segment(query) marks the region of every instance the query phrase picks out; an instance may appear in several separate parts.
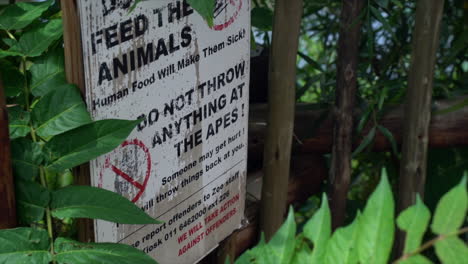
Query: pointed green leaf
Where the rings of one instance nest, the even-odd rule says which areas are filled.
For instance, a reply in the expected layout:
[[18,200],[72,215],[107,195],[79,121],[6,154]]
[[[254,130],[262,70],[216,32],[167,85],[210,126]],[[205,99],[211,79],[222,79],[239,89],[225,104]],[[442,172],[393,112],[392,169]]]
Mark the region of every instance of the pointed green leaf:
[[333,264],[337,263],[346,264],[358,264],[358,254],[357,249],[355,244],[358,236],[358,231],[359,221],[360,215],[358,214],[353,222],[348,226],[337,229],[332,236],[327,245],[325,264]]
[[22,138],[12,141],[11,145],[12,151],[12,155],[13,173],[16,179],[21,179],[27,181],[32,181],[36,179],[39,174],[39,167],[44,159],[40,145],[26,138]]
[[187,0],[187,1],[193,9],[197,11],[207,22],[209,26],[213,26],[213,20],[215,5],[215,0],[202,0],[204,1],[196,0]]
[[465,263],[468,258],[468,249],[464,241],[457,237],[453,236],[452,237],[448,237],[438,241],[435,245],[435,250],[438,257],[442,262],[444,264],[458,264]]
[[369,132],[364,138],[361,143],[355,150],[352,154],[352,157],[354,157],[358,154],[362,152],[366,147],[370,145],[375,137],[376,131],[376,127],[373,127]]
[[51,204],[52,215],[60,219],[69,218],[83,218],[100,219],[122,224],[157,224],[161,222],[150,217],[130,201],[116,193],[106,190],[89,186],[70,186],[58,190],[52,193]]
[[46,145],[54,159],[52,163],[47,168],[60,172],[96,158],[112,150],[122,143],[140,121],[114,120],[103,120],[94,122],[64,133],[56,136],[49,141]]
[[43,12],[49,8],[53,2],[52,0],[47,0],[49,1],[29,3],[21,2],[8,6],[0,12],[0,29],[7,30],[15,30],[24,28],[40,16]]
[[30,31],[27,31],[19,40],[17,44],[11,48],[8,52],[13,52],[20,53],[24,56],[29,57],[35,57],[39,56],[55,41],[59,39],[62,35],[62,19],[55,19],[49,21]]
[[38,96],[42,96],[46,94],[52,90],[63,85],[67,83],[66,81],[64,69],[64,56],[62,48],[57,48],[47,53],[35,60],[33,64],[30,69],[31,75],[31,91],[33,95]]
[[46,264],[50,262],[52,258],[49,252],[49,240],[47,232],[41,229],[25,228],[12,229],[0,230],[0,264],[22,263],[35,264]]
[[386,138],[390,143],[393,151],[395,155],[398,155],[398,150],[396,141],[393,135],[386,127],[379,125],[377,126],[380,131]]
[[50,199],[50,194],[48,190],[44,187],[35,182],[27,182],[19,180],[15,182],[17,203],[17,212],[20,223],[27,225],[42,220],[45,212],[46,207],[48,206]]
[[64,238],[58,238],[54,244],[54,248],[57,254],[56,254],[54,259],[59,263],[68,264],[113,264],[117,263],[122,264],[157,264],[157,262],[143,252],[128,245],[109,243],[82,243]]
[[466,172],[465,175],[460,183],[442,197],[438,203],[435,212],[431,228],[434,233],[441,235],[445,235],[453,233],[457,231],[461,226],[465,220],[466,215],[468,207],[468,196],[466,187],[467,177]]
[[382,25],[384,27],[386,31],[390,33],[393,39],[397,42],[398,42],[398,40],[394,32],[393,33],[393,28],[387,20],[387,19],[382,16],[381,12],[372,6],[369,6],[372,13]]
[[264,235],[262,232],[260,242],[253,248],[247,251],[238,258],[235,263],[238,264],[265,264],[276,263],[274,254],[271,248],[265,241]]
[[311,263],[323,263],[325,255],[327,243],[331,235],[331,217],[327,196],[324,194],[322,198],[322,203],[320,208],[314,215],[306,224],[304,227],[304,233],[305,237],[311,240],[314,244],[314,249],[312,253],[311,259]]
[[312,251],[306,243],[302,243],[298,250],[296,250],[296,253],[295,253],[291,262],[291,264],[295,264],[312,263],[311,261],[312,257]]
[[383,170],[381,180],[379,184],[367,202],[365,209],[359,221],[359,234],[357,242],[359,260],[362,263],[385,264],[389,258],[393,243],[394,233],[394,201],[390,185],[388,181],[386,170]]
[[397,219],[397,223],[398,227],[406,232],[406,239],[405,244],[404,253],[409,253],[418,249],[421,245],[424,234],[428,227],[431,215],[429,210],[423,203],[418,194],[416,204],[410,207],[405,210],[399,215]]
[[86,108],[85,104],[77,87],[76,86],[67,84],[58,88],[43,96],[35,106],[32,112],[32,120],[36,127],[36,134],[44,138],[48,138],[68,131],[78,127],[92,122],[91,118]]
[[7,38],[3,38],[2,41],[10,47],[15,45],[17,42],[15,39]]
[[9,130],[10,139],[14,139],[26,136],[28,134],[32,131],[29,125],[30,119],[30,113],[26,111],[24,111],[21,107],[17,106],[13,107],[8,108]]
[[285,222],[281,227],[275,234],[271,239],[268,244],[273,251],[274,257],[278,263],[283,263],[285,264],[290,263],[294,252],[295,242],[296,229],[296,225],[294,217],[294,212],[291,206],[289,210],[288,216]]

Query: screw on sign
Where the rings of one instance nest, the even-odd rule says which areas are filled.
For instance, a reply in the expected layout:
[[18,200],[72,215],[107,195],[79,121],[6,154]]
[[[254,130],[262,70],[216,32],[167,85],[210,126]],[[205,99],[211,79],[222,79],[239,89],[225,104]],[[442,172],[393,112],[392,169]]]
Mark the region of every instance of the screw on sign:
[[216,0],[215,8],[214,13],[214,24],[213,29],[218,31],[222,31],[231,25],[237,18],[242,7],[242,0]]
[[133,139],[135,140],[126,141],[118,148],[108,155],[106,157],[105,163],[99,174],[99,181],[98,185],[101,189],[104,185],[109,186],[109,182],[113,181],[114,185],[115,191],[131,200],[134,203],[138,201],[146,189],[151,172],[151,157],[148,148],[139,139]]

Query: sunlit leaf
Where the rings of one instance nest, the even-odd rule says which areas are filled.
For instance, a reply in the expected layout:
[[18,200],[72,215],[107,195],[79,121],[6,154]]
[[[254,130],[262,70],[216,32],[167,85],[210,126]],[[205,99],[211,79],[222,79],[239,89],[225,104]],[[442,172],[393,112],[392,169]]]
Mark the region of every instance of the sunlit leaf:
[[387,174],[383,169],[380,183],[379,184],[368,200],[363,213],[359,221],[359,234],[357,244],[359,259],[361,263],[386,264],[389,258],[393,244],[394,232],[394,201],[390,185],[388,181]]
[[312,253],[311,260],[312,263],[323,263],[324,261],[326,246],[331,234],[331,215],[330,210],[328,204],[328,200],[325,193],[322,198],[322,203],[320,208],[314,215],[306,224],[304,227],[304,235],[314,243],[314,249]]
[[462,180],[458,185],[453,188],[441,198],[436,208],[431,228],[433,232],[440,235],[449,234],[456,232],[461,226],[465,220],[466,215],[468,207],[468,196],[466,183],[467,181],[467,175],[466,173]]

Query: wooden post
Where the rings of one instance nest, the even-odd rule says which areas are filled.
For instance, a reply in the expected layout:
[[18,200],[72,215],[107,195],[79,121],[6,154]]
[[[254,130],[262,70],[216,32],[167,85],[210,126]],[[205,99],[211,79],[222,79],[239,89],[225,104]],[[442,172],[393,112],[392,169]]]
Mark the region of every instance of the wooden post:
[[332,158],[330,175],[332,224],[334,229],[342,225],[345,219],[347,195],[350,183],[351,167],[351,158],[353,127],[353,114],[357,89],[357,71],[360,37],[360,24],[359,17],[362,11],[364,4],[364,0],[343,0],[341,12],[341,24],[338,48],[337,79],[334,124],[334,137],[332,151]]
[[294,120],[295,98],[296,63],[301,19],[303,8],[303,0],[276,0],[269,74],[269,103],[268,128],[264,152],[264,175],[261,208],[260,229],[265,232],[266,240],[271,238],[283,222],[286,205],[289,172]]
[[[440,23],[443,11],[444,4],[444,0],[418,0],[416,8],[416,19],[412,45],[411,63],[409,75],[408,89],[406,97],[405,108],[406,119],[404,120],[404,124],[402,148],[402,161],[400,166],[398,208],[399,212],[411,205],[415,203],[418,192],[423,198],[426,178],[426,169],[429,126],[431,117],[431,106],[434,69],[437,49],[439,45],[439,41]],[[401,232],[398,237],[399,247],[403,239],[403,235]]]
[[[67,81],[76,85],[80,88],[83,97],[85,97],[85,92],[86,90],[84,76],[84,66],[83,62],[81,38],[80,27],[80,22],[78,14],[78,9],[76,4],[76,0],[61,0],[61,7],[63,15],[64,46],[65,60],[65,66]],[[93,221],[88,219],[82,219],[84,220],[79,220],[78,225],[79,232],[78,233],[79,240],[85,242],[94,241],[94,230]],[[89,164],[85,164],[80,166],[73,171],[78,185],[90,185],[90,173]]]
[[3,86],[0,79],[0,229],[12,228],[16,226],[16,207],[14,186],[11,163],[11,157],[9,133],[8,120],[8,115],[6,107],[6,103]]

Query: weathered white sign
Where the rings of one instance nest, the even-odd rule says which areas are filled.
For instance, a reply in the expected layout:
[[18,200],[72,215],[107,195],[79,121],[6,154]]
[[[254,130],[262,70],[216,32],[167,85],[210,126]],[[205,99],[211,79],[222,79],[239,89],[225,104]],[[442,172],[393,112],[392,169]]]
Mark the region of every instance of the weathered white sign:
[[126,197],[152,216],[166,223],[159,225],[118,225],[102,221],[95,222],[96,240],[126,243],[144,251],[161,263],[193,263],[214,249],[218,243],[240,226],[244,209],[247,147],[248,99],[250,44],[250,0],[216,0],[214,27],[210,28],[200,15],[184,1],[155,0],[141,1],[132,12],[133,0],[78,0],[84,58],[88,106],[95,120],[114,118],[142,120],[126,141],[114,151],[91,162],[91,175],[93,185],[117,192]]

